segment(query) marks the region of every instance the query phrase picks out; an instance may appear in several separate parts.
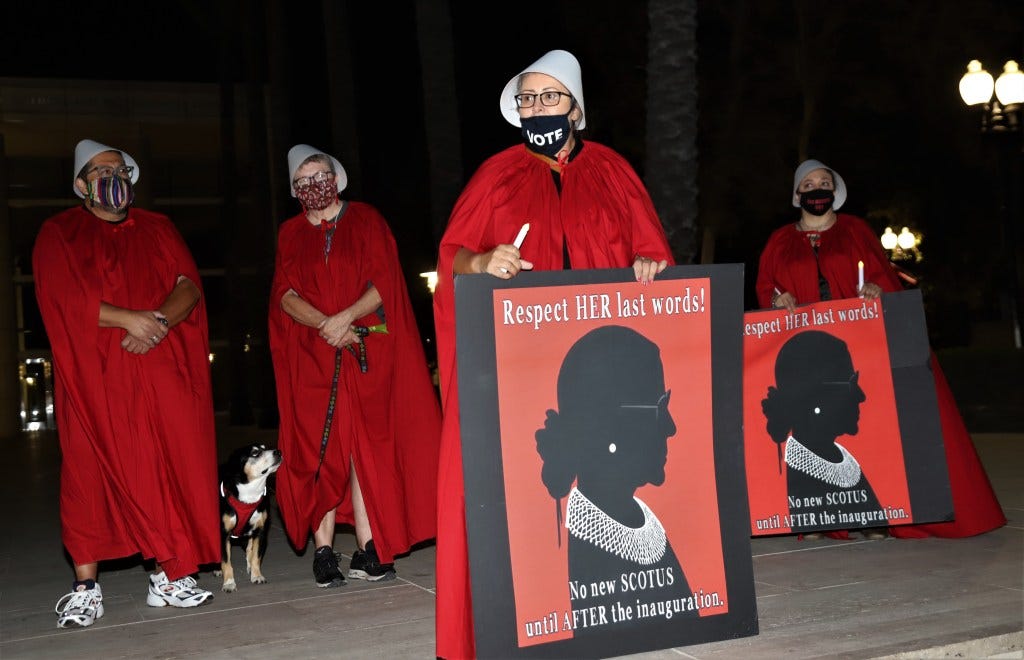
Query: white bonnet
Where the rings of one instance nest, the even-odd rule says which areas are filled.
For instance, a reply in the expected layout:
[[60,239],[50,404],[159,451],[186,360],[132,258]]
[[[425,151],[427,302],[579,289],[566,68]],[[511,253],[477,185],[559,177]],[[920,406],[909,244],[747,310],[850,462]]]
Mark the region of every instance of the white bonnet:
[[289,183],[292,197],[296,196],[292,182],[295,178],[295,174],[304,161],[310,157],[316,155],[323,155],[329,157],[334,167],[338,192],[341,192],[347,185],[347,175],[345,170],[337,159],[323,151],[306,144],[297,144],[290,149],[287,156],[289,177]]
[[108,151],[115,151],[121,154],[125,164],[134,168],[130,178],[133,185],[139,180],[140,170],[135,160],[127,153],[122,150],[99,143],[89,139],[83,139],[76,145],[75,152],[73,179],[73,191],[80,199],[85,197],[77,187],[76,182],[79,174],[88,162],[98,154]]
[[794,175],[793,190],[793,207],[800,207],[797,194],[797,190],[801,181],[809,174],[818,169],[826,169],[832,174],[835,186],[835,198],[832,207],[835,210],[839,210],[847,198],[847,189],[844,181],[838,172],[819,161],[814,159],[808,159],[799,165]]
[[581,71],[579,63],[575,56],[564,50],[551,50],[509,80],[502,91],[500,99],[500,110],[507,121],[517,127],[521,126],[519,112],[514,98],[518,91],[518,78],[525,73],[541,73],[551,76],[563,84],[572,95],[580,109],[581,116],[576,125],[577,130],[583,130],[586,124]]

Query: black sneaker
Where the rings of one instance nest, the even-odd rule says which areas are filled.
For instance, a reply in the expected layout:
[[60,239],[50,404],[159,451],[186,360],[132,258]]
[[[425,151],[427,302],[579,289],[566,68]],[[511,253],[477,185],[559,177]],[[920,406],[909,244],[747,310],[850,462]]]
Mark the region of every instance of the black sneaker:
[[322,588],[328,588],[342,586],[347,584],[346,580],[339,567],[337,558],[330,546],[322,546],[314,553],[313,569],[316,585]]
[[348,575],[349,579],[363,579],[369,581],[395,580],[396,572],[393,563],[381,564],[375,549],[373,540],[367,542],[365,551],[357,549],[353,554]]

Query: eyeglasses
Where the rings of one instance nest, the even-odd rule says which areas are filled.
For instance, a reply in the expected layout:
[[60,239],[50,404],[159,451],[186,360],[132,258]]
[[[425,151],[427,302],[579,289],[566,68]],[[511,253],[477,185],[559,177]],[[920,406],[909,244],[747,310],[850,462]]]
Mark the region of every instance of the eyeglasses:
[[298,178],[293,181],[293,185],[296,190],[307,188],[312,182],[320,183],[334,177],[334,173],[328,170],[324,170],[311,175]]
[[96,172],[99,178],[107,178],[115,175],[123,179],[129,179],[134,171],[134,166],[124,165],[117,167],[104,165],[95,167],[88,171],[86,175]]
[[534,106],[537,99],[539,98],[542,105],[548,107],[557,106],[561,101],[561,97],[566,96],[572,98],[571,94],[555,91],[546,91],[539,94],[526,93],[522,94],[518,94],[514,96],[518,108],[530,108]]
[[653,410],[656,423],[660,431],[669,437],[675,434],[676,428],[674,421],[668,410],[671,394],[671,390],[667,390],[658,400],[656,404],[620,404],[618,408],[629,410]]
[[859,376],[859,370],[852,373],[848,380],[826,380],[822,381],[822,385],[847,386],[850,390],[854,387],[858,386]]

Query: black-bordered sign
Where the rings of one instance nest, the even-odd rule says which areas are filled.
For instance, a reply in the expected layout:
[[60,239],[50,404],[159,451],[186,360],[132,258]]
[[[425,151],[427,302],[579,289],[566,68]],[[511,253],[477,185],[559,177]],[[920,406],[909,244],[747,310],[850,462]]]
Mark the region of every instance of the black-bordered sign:
[[456,281],[458,373],[467,524],[477,651],[480,657],[598,657],[674,647],[757,634],[739,407],[742,396],[742,265],[672,266],[646,287],[635,282],[631,269],[523,273],[509,282],[486,276],[460,276]]
[[744,405],[747,486],[750,499],[751,535],[872,528],[952,520],[953,511],[920,291],[908,290],[868,301],[857,298],[816,303],[800,307],[793,314],[783,310],[748,312],[744,318],[745,370]]

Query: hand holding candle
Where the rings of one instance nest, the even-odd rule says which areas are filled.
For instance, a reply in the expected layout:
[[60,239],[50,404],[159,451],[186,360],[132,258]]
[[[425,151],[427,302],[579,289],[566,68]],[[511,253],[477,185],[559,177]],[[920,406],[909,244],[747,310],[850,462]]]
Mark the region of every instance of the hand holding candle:
[[[524,223],[521,228],[513,242],[513,246],[518,249],[521,248],[523,242],[530,228],[530,223]],[[501,267],[500,269],[502,273],[508,273],[508,269]]]

